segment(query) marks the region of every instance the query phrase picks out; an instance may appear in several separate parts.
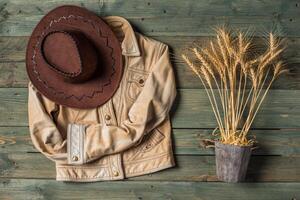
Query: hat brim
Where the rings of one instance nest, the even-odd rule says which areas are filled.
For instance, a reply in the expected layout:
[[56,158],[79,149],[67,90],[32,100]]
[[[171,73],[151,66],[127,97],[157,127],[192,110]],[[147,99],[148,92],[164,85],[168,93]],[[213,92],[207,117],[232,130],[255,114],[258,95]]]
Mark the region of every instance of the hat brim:
[[[123,72],[122,53],[119,41],[108,25],[99,17],[93,13],[83,8],[75,6],[61,6],[51,11],[45,16],[42,19],[35,28],[29,40],[26,53],[26,66],[28,75],[31,82],[38,90],[42,94],[49,99],[61,105],[83,109],[94,108],[100,106],[109,100],[114,94],[118,88],[122,77]],[[59,30],[70,31],[79,31],[85,35],[93,44],[97,50],[99,60],[97,70],[91,79],[82,83],[72,83],[64,81],[59,75],[49,67],[47,62],[43,58],[41,50],[41,44],[45,35],[50,32]]]

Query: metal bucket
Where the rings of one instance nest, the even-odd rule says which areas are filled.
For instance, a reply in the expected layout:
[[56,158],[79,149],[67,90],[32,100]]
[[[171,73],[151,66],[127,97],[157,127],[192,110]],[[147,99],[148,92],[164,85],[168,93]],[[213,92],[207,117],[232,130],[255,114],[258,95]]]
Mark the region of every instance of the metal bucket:
[[247,169],[251,154],[251,150],[252,146],[240,146],[225,144],[216,141],[215,143],[216,165],[216,171],[218,179],[225,182],[230,182],[234,183],[237,182],[241,182],[245,180]]

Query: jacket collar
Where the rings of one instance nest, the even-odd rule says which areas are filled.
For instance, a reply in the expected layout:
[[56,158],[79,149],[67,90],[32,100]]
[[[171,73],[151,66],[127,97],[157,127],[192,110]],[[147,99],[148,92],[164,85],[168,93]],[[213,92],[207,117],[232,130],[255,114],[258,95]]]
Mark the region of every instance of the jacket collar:
[[122,40],[121,49],[122,47],[122,54],[126,56],[140,56],[140,50],[137,41],[135,33],[132,27],[129,22],[125,19],[121,17],[117,16],[107,16],[109,17],[104,17],[104,20],[107,22],[118,38],[120,40]]

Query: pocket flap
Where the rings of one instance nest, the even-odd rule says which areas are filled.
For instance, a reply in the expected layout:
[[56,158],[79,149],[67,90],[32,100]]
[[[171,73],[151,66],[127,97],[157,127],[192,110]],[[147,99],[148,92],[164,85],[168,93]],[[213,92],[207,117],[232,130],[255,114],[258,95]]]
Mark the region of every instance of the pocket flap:
[[150,132],[147,138],[146,137],[147,141],[146,140],[145,145],[143,145],[142,150],[143,151],[147,151],[151,149],[161,142],[164,138],[165,137],[158,129],[154,129],[151,133]]

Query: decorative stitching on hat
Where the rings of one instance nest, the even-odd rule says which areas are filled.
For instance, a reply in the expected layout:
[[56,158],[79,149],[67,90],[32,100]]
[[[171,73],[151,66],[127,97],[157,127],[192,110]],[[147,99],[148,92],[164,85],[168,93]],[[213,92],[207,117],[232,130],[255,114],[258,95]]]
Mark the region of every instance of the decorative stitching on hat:
[[[108,36],[104,36],[99,28],[95,26],[94,22],[92,20],[88,20],[81,16],[69,15],[68,17],[62,16],[57,19],[54,19],[50,21],[49,26],[45,27],[42,33],[38,36],[38,40],[36,44],[33,49],[32,64],[33,62],[33,72],[38,75],[36,76],[37,80],[41,82],[44,86],[46,88],[50,90],[54,95],[59,95],[63,97],[61,98],[67,99],[73,97],[79,101],[86,97],[89,98],[93,98],[95,94],[104,92],[103,91],[103,87],[111,84],[111,79],[113,75],[114,75],[116,71],[115,66],[115,59],[112,55],[113,53],[113,49],[112,47],[108,45]],[[36,56],[36,49],[40,43],[42,38],[45,34],[45,30],[49,29],[53,24],[54,23],[58,23],[62,20],[66,20],[72,18],[76,19],[74,20],[80,19],[84,21],[82,22],[88,23],[95,29],[96,29],[98,36],[106,39],[106,46],[111,49],[111,54],[110,52],[113,61],[112,70],[110,77],[107,82],[101,85],[101,89],[93,91],[92,95],[88,95],[84,94],[81,96],[76,96],[72,94],[68,96],[66,96],[65,92],[61,91],[57,91],[52,87],[48,85],[46,81],[45,81],[40,78],[40,74],[36,69],[37,64],[35,60]]]

